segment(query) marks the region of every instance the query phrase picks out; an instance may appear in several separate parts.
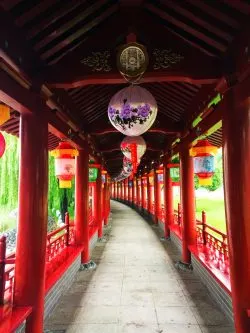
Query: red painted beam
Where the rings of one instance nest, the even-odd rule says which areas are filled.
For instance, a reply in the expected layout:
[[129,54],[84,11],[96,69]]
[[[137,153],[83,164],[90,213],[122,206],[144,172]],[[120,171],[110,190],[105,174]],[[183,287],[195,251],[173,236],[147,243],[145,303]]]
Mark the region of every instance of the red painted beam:
[[[121,150],[120,146],[118,147],[116,147],[104,150],[101,150],[102,153],[111,153],[116,151],[120,151]],[[148,145],[146,150],[148,151],[159,152],[163,150],[159,148],[157,148],[159,149],[151,147],[149,146],[148,148]]]
[[[181,131],[182,130],[175,125],[174,124],[173,128],[152,128],[147,131],[147,133],[157,133],[166,135],[177,134],[181,132]],[[112,128],[108,128],[96,131],[91,133],[93,135],[99,136],[109,134],[115,133],[120,134],[122,134],[114,128],[110,127]]]
[[[220,121],[222,120],[222,115],[225,105],[221,104],[220,104],[216,110],[214,112],[210,113],[208,117],[203,120],[195,127],[191,130],[186,133],[185,134],[181,141],[191,145],[194,140],[198,137],[197,130],[198,128],[200,134],[198,135],[204,134],[212,127]],[[177,144],[172,150],[172,155],[174,155],[180,152],[180,144]]]
[[[140,82],[142,83],[169,82],[186,82],[192,84],[211,84],[216,83],[220,76],[217,69],[211,68],[211,73],[202,73],[202,70],[199,74],[195,74],[188,70],[184,71],[178,71],[146,72],[142,78]],[[49,87],[54,88],[59,88],[68,89],[86,86],[96,84],[100,85],[105,84],[123,84],[127,82],[121,75],[122,74],[118,73],[96,74],[85,74],[68,78],[67,77],[57,80],[57,76],[54,76],[47,79],[46,83]]]
[[[63,121],[55,114],[50,109],[41,98],[40,96],[22,86],[18,83],[8,74],[4,70],[0,70],[0,100],[8,105],[15,110],[21,113],[30,113],[35,112],[41,106],[46,114],[48,120],[49,126],[49,131],[59,138],[65,138],[69,137],[70,126]],[[83,141],[80,137],[76,137],[70,141],[74,144],[85,149],[88,149],[87,142]]]

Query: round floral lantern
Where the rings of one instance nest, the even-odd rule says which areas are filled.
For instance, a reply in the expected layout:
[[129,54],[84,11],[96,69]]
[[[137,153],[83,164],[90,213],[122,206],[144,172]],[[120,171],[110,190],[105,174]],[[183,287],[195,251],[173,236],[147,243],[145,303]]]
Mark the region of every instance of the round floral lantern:
[[111,100],[108,107],[108,113],[109,119],[112,125],[119,131],[125,135],[130,136],[137,136],[142,134],[146,132],[153,124],[156,118],[157,114],[157,104],[155,99],[150,92],[149,93],[146,89],[136,85],[127,87],[121,90],[114,95]]
[[78,151],[74,148],[67,142],[63,141],[64,142],[60,142],[56,149],[51,152],[51,155],[55,157],[55,174],[56,176],[59,180],[59,187],[62,188],[71,188],[71,182],[74,177],[75,173],[75,156],[78,156]]
[[206,139],[202,140],[199,140],[195,146],[191,148],[191,154],[194,158],[194,171],[197,176],[198,176],[200,186],[201,185],[211,185],[212,183],[212,177],[214,173],[215,168],[214,161],[214,155],[215,155],[217,151],[217,147],[214,146],[210,144],[210,142]]
[[121,144],[121,150],[125,157],[131,161],[133,169],[133,173],[136,173],[137,167],[141,158],[145,152],[146,150],[146,143],[144,139],[140,136],[138,136],[132,137],[128,136],[123,139],[123,140]]
[[5,139],[2,133],[0,131],[0,158],[2,157],[5,151],[6,145]]

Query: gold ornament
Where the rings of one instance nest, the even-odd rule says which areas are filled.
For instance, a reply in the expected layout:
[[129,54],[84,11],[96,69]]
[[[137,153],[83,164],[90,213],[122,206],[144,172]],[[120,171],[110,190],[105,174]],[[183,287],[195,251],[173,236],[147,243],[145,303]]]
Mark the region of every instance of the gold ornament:
[[133,42],[121,46],[118,52],[117,57],[117,66],[120,73],[124,76],[127,81],[135,81],[143,75],[147,68],[149,60],[148,59],[148,54],[146,49],[143,45]]

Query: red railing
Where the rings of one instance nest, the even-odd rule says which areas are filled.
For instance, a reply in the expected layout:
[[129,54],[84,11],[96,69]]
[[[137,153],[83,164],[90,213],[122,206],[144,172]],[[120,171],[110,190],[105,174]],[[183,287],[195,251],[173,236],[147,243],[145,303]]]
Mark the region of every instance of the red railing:
[[89,209],[89,238],[91,238],[95,233],[98,227],[96,223],[95,219],[93,215],[92,209]]
[[[65,218],[65,225],[48,234],[47,236],[46,259],[46,272],[47,276],[53,273],[53,270],[57,268],[61,264],[64,259],[63,254],[65,249],[70,245],[74,245],[75,239],[74,228],[74,224],[70,223],[68,213],[66,213]],[[0,306],[6,303],[12,304],[13,298],[14,275],[15,267],[15,253],[6,256],[6,236],[2,236],[0,239]],[[90,239],[97,229],[91,210],[89,210],[89,227]]]
[[[214,270],[215,269],[222,273],[219,278],[227,288],[228,290],[230,289],[229,276],[228,239],[226,234],[215,228],[207,224],[206,218],[206,214],[203,210],[202,215],[202,220],[196,220],[197,236],[197,249],[196,253],[205,263],[209,263],[208,268],[215,275],[217,275]],[[182,236],[182,212],[180,203],[178,203],[178,208],[174,212],[174,216],[173,225],[170,226],[171,229],[181,240]],[[158,213],[158,218],[160,222],[165,223],[165,208],[163,203]],[[143,206],[147,211],[147,199],[144,200]],[[153,203],[150,210],[150,213],[154,214],[154,203]]]
[[6,256],[6,236],[2,236],[0,239],[0,305],[5,305],[3,304],[7,301],[11,303],[12,303],[13,294],[14,278],[15,259],[13,254]]
[[213,263],[214,266],[222,272],[229,275],[229,269],[228,246],[228,239],[226,234],[211,226],[207,224],[206,219],[206,214],[203,210],[202,215],[202,221],[197,220],[197,245],[203,247],[203,252],[205,253],[206,259]]
[[46,263],[51,261],[62,252],[65,248],[71,244],[74,244],[74,233],[73,224],[70,224],[69,219],[69,215],[70,214],[66,213],[65,218],[65,225],[48,234],[47,237],[46,259]]

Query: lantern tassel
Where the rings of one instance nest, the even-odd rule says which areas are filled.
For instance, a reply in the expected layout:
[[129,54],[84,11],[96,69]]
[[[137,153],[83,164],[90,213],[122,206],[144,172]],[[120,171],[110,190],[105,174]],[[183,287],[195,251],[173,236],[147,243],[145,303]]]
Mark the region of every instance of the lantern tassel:
[[209,186],[212,185],[212,177],[208,178],[199,178],[199,185],[205,186]]
[[70,180],[61,180],[60,178],[59,183],[59,188],[71,188],[72,185]]

